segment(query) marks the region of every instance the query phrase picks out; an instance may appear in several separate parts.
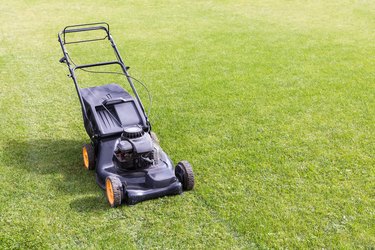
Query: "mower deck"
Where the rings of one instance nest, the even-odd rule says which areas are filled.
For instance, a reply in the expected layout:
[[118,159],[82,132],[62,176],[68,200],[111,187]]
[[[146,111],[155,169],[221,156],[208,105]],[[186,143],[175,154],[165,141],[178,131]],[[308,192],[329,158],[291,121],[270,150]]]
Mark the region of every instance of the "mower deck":
[[164,152],[164,159],[157,165],[151,165],[149,168],[140,170],[123,170],[115,166],[113,159],[113,153],[118,142],[118,139],[109,139],[99,142],[98,149],[99,154],[97,158],[96,173],[96,180],[99,186],[103,189],[105,189],[105,182],[107,177],[111,175],[116,176],[120,179],[122,183],[126,183],[126,192],[122,196],[122,201],[130,205],[136,204],[137,202],[169,195],[181,194],[183,190],[181,184],[175,175],[173,165],[170,160]]

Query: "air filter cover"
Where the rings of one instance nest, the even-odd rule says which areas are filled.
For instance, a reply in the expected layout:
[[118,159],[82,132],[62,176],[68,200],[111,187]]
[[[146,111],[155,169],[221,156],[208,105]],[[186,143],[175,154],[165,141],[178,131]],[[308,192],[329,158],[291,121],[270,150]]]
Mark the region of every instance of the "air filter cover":
[[131,126],[124,128],[124,130],[122,136],[123,137],[128,139],[132,139],[140,137],[144,135],[144,133],[143,129],[139,126]]

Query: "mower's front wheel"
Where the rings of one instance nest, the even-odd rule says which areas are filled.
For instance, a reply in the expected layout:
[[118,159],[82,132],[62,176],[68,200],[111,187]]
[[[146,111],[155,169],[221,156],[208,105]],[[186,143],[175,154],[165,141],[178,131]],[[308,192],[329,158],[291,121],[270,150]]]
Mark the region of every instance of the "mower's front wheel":
[[94,147],[91,145],[93,144],[85,144],[82,149],[83,160],[83,164],[86,170],[91,170],[95,169],[95,154]]
[[175,169],[175,174],[179,181],[181,182],[183,189],[184,190],[189,191],[187,190],[192,190],[194,187],[195,182],[194,178],[194,174],[192,168],[192,167],[188,161],[180,161],[177,165]]
[[111,207],[116,207],[121,205],[122,197],[122,191],[123,189],[122,184],[119,178],[114,176],[108,176],[106,179],[106,196],[109,203]]

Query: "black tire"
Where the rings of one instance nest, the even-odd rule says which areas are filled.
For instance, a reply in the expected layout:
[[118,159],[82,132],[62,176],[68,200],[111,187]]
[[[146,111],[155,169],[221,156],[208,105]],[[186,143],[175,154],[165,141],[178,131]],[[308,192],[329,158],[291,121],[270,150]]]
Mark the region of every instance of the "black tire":
[[93,144],[84,144],[82,150],[83,160],[83,164],[85,168],[85,169],[90,170],[94,170],[95,168],[95,151],[93,146],[91,145]]
[[108,176],[106,179],[106,194],[107,200],[112,208],[116,207],[121,205],[122,198],[123,188],[122,184],[119,178],[114,176]]
[[177,165],[175,169],[175,174],[179,181],[181,182],[183,189],[184,190],[188,191],[193,189],[195,184],[194,175],[192,168],[192,167],[188,161],[180,161]]

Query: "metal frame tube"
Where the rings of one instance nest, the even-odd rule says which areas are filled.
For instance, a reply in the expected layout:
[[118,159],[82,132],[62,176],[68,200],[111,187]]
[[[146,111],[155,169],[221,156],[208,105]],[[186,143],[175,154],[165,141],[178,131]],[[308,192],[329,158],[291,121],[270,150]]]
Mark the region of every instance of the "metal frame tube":
[[[148,118],[145,111],[144,107],[137,92],[133,82],[130,75],[128,74],[126,65],[125,64],[109,31],[109,24],[102,22],[100,23],[93,23],[76,25],[66,26],[58,35],[58,40],[62,49],[64,57],[63,58],[69,68],[70,76],[73,80],[81,105],[84,116],[88,121],[86,109],[83,100],[75,73],[75,69],[79,69],[116,64],[120,65],[124,75],[125,75],[138,103],[142,110],[148,124],[149,124]],[[107,37],[114,51],[117,61],[102,62],[90,64],[72,66],[71,62],[69,61],[69,57],[65,47],[66,44],[79,43],[97,41],[106,39]],[[82,40],[71,42],[66,42],[65,35],[69,33],[92,31],[93,30],[104,30],[107,35],[103,38],[86,40]]]

